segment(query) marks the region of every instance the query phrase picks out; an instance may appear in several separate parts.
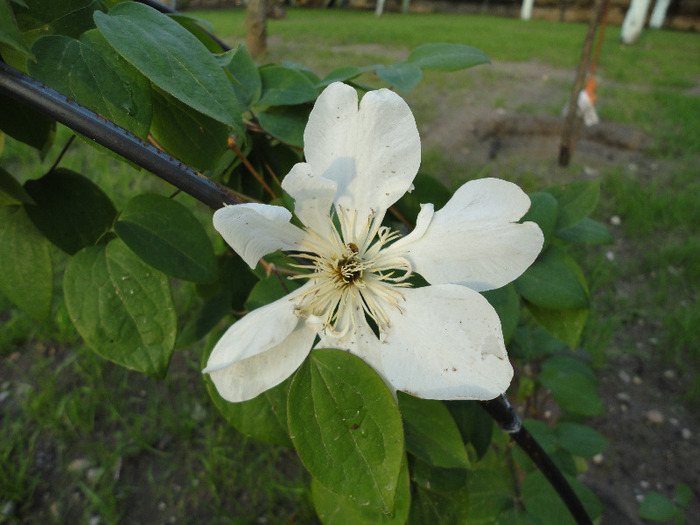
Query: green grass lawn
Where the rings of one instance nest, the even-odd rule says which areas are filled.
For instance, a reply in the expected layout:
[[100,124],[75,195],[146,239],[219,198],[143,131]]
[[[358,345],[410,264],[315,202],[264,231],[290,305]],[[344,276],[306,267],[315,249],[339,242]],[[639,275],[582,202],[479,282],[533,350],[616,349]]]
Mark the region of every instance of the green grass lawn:
[[[199,348],[177,351],[169,377],[159,382],[112,366],[81,346],[58,293],[52,323],[37,324],[0,297],[0,524],[16,513],[27,523],[86,523],[99,516],[103,523],[314,523],[305,474],[291,452],[248,440],[225,424],[213,408],[200,378]],[[634,334],[628,327],[641,318],[653,324],[658,362],[685,366],[686,379],[700,367],[700,336],[700,243],[696,236],[700,218],[700,118],[700,37],[696,34],[647,30],[636,47],[618,45],[619,28],[609,27],[600,61],[600,112],[603,119],[643,130],[654,138],[641,171],[625,163],[599,169],[604,194],[595,218],[607,222],[612,215],[622,218],[614,233],[620,242],[609,249],[617,254],[614,264],[606,259],[606,249],[592,248],[583,254],[596,298],[584,341],[600,365],[617,352],[634,351]],[[485,50],[495,63],[535,62],[574,75],[586,26],[477,16],[388,14],[379,19],[369,12],[288,9],[287,18],[269,21],[270,51],[265,61],[294,60],[323,75],[338,66],[395,62],[421,43],[440,41],[459,42]],[[488,97],[494,108],[508,104],[512,94],[495,91],[507,81],[520,88],[503,70],[475,69],[463,74],[429,74],[409,97],[420,125],[438,126],[440,115],[428,97],[438,92],[457,108],[468,97]],[[75,144],[62,165],[92,177],[119,207],[132,195],[147,190],[169,195],[170,187],[82,144]],[[64,130],[43,164],[33,151],[6,138],[0,164],[25,180],[42,175],[70,135]],[[432,173],[448,172],[453,186],[469,177],[490,174],[510,178],[508,171],[496,171],[493,163],[465,166],[433,148],[424,150],[424,169]],[[234,45],[244,39],[243,11],[199,11],[189,13],[211,22],[217,34]],[[580,177],[582,166],[575,163],[566,170],[519,171],[516,177],[529,191]],[[524,114],[557,113],[571,88],[567,79],[553,81],[564,97],[510,108]],[[196,212],[205,219],[210,211],[192,203]],[[178,304],[187,305],[186,287]],[[689,395],[700,396],[699,383]]]

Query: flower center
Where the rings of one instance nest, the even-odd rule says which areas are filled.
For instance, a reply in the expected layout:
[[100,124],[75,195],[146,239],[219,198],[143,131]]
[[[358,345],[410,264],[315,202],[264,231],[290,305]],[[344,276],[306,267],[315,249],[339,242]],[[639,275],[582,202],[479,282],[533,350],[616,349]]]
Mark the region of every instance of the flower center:
[[389,328],[388,308],[399,308],[403,297],[400,288],[408,286],[407,280],[411,274],[412,269],[403,252],[387,246],[401,235],[397,232],[381,226],[381,218],[373,214],[359,231],[354,233],[354,216],[350,219],[343,212],[338,212],[340,232],[336,229],[331,218],[328,238],[321,237],[317,232],[307,228],[307,235],[302,244],[304,252],[301,256],[309,262],[298,266],[311,272],[297,277],[309,279],[312,284],[299,299],[297,314],[321,323],[325,331],[341,336],[362,323],[368,324],[367,318],[371,319],[381,332]]

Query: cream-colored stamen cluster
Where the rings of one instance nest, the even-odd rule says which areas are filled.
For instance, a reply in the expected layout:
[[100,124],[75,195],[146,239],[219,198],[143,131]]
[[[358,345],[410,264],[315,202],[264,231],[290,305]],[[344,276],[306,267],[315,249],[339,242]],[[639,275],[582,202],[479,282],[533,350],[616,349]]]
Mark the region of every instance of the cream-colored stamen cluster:
[[340,210],[337,216],[341,231],[337,231],[331,217],[328,238],[323,238],[316,232],[307,228],[307,234],[301,246],[303,253],[300,257],[307,259],[309,264],[298,265],[312,273],[296,276],[310,279],[312,286],[300,297],[297,311],[298,315],[320,322],[325,330],[339,336],[356,327],[358,323],[367,323],[365,316],[372,319],[381,332],[389,328],[388,308],[399,308],[403,297],[399,288],[409,286],[407,280],[413,270],[401,251],[391,249],[388,245],[399,237],[400,233],[379,225],[382,218],[374,214],[368,218],[366,224],[355,233],[355,215],[349,217]]

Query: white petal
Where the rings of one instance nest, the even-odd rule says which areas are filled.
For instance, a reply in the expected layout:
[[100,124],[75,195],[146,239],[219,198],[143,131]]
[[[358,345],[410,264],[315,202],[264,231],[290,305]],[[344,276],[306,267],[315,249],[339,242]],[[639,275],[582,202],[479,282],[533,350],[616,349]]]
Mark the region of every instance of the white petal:
[[364,96],[358,109],[356,91],[352,88],[340,83],[333,83],[319,97],[312,111],[304,135],[305,153],[307,161],[318,175],[338,182],[338,191],[335,202],[347,212],[357,211],[357,224],[361,226],[373,211],[380,215],[409,189],[420,165],[420,141],[414,118],[407,104],[396,94],[386,89],[369,92]]
[[481,295],[465,287],[457,285],[437,285],[403,291],[406,301],[402,304],[403,312],[393,309],[389,311],[390,327],[382,339],[381,350],[383,368],[390,382],[398,389],[419,397],[433,399],[492,399],[507,389],[513,376],[513,371],[506,353],[499,319],[495,311]]
[[251,203],[227,206],[216,211],[213,217],[214,226],[226,241],[250,267],[254,268],[261,257],[270,253],[280,250],[297,250],[305,232],[299,228],[289,223],[292,214],[284,207]]
[[295,303],[288,296],[253,311],[231,326],[218,342],[213,349],[204,372],[210,375],[220,395],[225,399],[232,402],[238,402],[251,399],[282,382],[298,368],[310,351],[316,333],[294,314]]
[[479,292],[501,287],[517,278],[534,262],[541,250],[544,239],[540,228],[533,222],[516,223],[526,212],[530,204],[529,197],[516,185],[505,181],[488,178],[468,182],[460,188],[443,208],[435,213],[422,236],[410,234],[400,246],[408,250],[407,259],[411,262],[414,271],[420,274],[431,284],[454,283],[465,285]]
[[337,183],[317,176],[313,173],[310,165],[306,163],[297,163],[282,182],[282,187],[295,201],[295,213],[304,224],[315,232],[323,236],[330,226],[329,218],[331,209],[337,190]]

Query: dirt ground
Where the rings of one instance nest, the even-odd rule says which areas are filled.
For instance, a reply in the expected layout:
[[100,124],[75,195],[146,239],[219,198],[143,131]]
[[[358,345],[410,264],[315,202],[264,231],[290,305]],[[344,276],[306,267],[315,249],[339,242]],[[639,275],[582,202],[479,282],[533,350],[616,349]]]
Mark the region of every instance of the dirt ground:
[[[610,169],[620,168],[638,173],[641,180],[660,169],[659,161],[644,154],[655,139],[639,130],[603,120],[599,125],[582,131],[570,164],[581,167],[576,177],[559,167],[557,161],[561,139],[563,117],[552,114],[552,100],[563,108],[573,84],[574,72],[558,70],[536,63],[518,64],[494,63],[491,68],[499,80],[491,85],[481,85],[477,74],[473,91],[490,94],[484,98],[471,98],[456,112],[452,100],[442,105],[439,94],[433,100],[436,119],[420,128],[424,150],[436,149],[457,166],[488,166],[488,175],[517,179],[527,173],[536,175],[538,181],[560,183],[582,177],[595,177]],[[674,486],[682,482],[691,487],[695,495],[686,515],[688,524],[700,524],[700,421],[697,417],[697,407],[682,401],[687,387],[682,380],[682,372],[662,363],[655,354],[658,326],[648,319],[641,318],[620,328],[606,351],[611,357],[599,373],[601,393],[607,409],[604,415],[589,419],[589,424],[608,439],[607,451],[590,463],[590,470],[581,478],[604,503],[606,510],[601,523],[605,525],[641,524],[638,512],[639,501],[647,492],[656,491],[672,497]],[[625,258],[635,258],[644,247],[625,242],[618,227],[610,226],[617,243],[606,248],[611,264],[624,264]],[[615,295],[623,295],[636,283],[624,276],[615,286]]]

